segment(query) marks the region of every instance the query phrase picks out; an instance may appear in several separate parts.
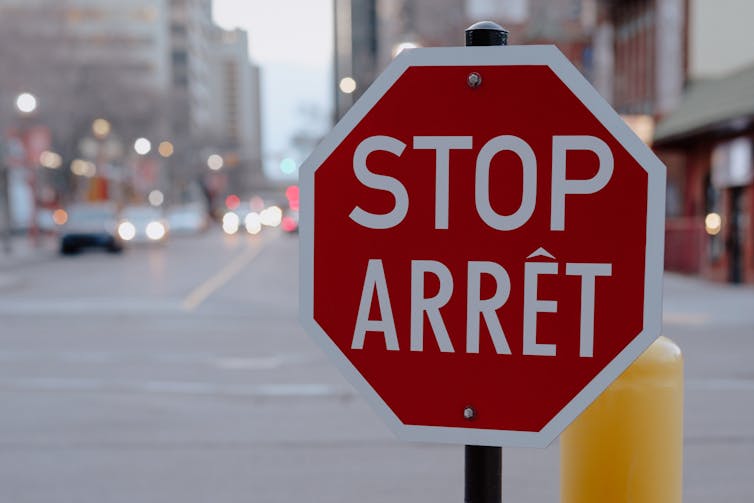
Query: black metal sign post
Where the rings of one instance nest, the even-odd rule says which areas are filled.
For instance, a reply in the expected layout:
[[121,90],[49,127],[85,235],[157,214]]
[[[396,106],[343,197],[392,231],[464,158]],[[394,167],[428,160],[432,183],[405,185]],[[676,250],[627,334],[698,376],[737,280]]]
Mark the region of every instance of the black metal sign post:
[[465,445],[465,478],[464,499],[465,503],[502,503],[502,448],[498,447]]
[[[464,503],[502,503],[502,447],[465,445],[465,478]],[[483,21],[470,26],[465,32],[466,46],[502,46],[507,45],[508,31],[495,23],[487,21]],[[473,72],[469,77],[469,87],[475,87],[481,85],[481,76]],[[474,414],[473,408],[469,407],[465,413],[466,419],[473,420]]]

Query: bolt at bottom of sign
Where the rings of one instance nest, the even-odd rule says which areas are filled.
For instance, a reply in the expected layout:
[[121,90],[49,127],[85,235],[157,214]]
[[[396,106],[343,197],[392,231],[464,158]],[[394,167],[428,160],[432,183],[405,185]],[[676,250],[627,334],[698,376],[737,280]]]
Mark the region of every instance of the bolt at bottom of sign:
[[463,414],[463,415],[466,420],[471,420],[475,418],[476,414],[476,412],[474,408],[469,406],[464,409]]

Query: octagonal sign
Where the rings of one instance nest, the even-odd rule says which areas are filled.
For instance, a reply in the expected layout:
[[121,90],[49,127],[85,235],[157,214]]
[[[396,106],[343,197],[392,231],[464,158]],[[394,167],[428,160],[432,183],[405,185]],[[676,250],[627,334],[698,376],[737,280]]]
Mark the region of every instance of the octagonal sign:
[[306,329],[401,438],[480,445],[546,446],[660,335],[664,224],[665,167],[556,48],[549,46],[513,46],[406,50],[396,58],[301,167],[301,317]]

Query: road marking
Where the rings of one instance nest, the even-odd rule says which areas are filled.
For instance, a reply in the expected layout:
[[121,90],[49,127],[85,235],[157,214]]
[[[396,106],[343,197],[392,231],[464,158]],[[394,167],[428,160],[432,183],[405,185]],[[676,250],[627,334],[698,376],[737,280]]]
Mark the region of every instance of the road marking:
[[218,272],[196,288],[184,299],[182,306],[185,311],[193,311],[198,307],[211,295],[238,274],[250,263],[255,259],[262,250],[262,245],[247,249],[230,263]]

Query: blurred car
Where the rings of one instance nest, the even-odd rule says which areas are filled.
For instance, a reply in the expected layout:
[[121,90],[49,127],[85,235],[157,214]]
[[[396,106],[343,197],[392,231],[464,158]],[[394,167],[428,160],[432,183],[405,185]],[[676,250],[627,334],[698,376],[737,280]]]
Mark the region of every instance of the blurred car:
[[123,241],[137,243],[162,243],[166,241],[168,234],[168,227],[161,211],[155,207],[149,206],[129,206],[123,209],[120,222],[117,228],[118,235]]
[[209,224],[209,220],[207,212],[203,206],[199,204],[186,204],[172,207],[168,210],[166,214],[167,225],[171,234],[194,234],[202,232],[206,230]]
[[65,254],[73,254],[85,248],[101,248],[114,253],[122,251],[123,243],[116,231],[118,216],[116,206],[108,203],[101,204],[83,204],[70,206],[67,213],[67,221],[60,227],[60,253]]

